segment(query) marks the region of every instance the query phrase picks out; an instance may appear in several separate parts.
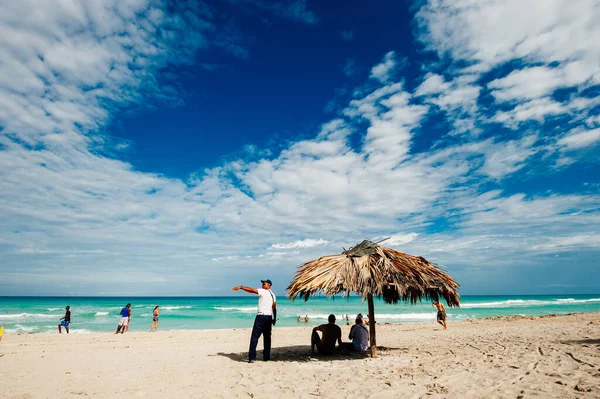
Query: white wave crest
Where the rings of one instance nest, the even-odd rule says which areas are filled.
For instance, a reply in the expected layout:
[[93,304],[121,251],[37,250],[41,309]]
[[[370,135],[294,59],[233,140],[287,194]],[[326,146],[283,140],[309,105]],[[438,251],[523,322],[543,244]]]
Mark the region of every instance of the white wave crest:
[[[375,314],[375,320],[435,320],[437,313],[435,312],[429,312],[427,313],[409,313],[387,314]],[[313,319],[320,320],[327,320],[330,314],[308,314],[309,320]],[[348,321],[352,322],[356,319],[356,315],[352,315],[348,314]],[[337,322],[345,322],[346,320],[337,316],[336,317]],[[300,316],[303,320],[306,315]]]
[[191,306],[162,306],[158,309],[170,310],[185,309],[189,309],[193,307]]
[[97,312],[96,311],[95,316],[103,316],[108,315],[109,312]]
[[34,326],[25,326],[18,324],[15,325],[17,332],[22,333],[36,332],[36,327]]
[[470,303],[465,303],[461,304],[461,308],[500,308],[521,307],[538,306],[561,305],[568,305],[595,302],[600,302],[600,298],[581,299],[579,300],[572,298],[564,298],[566,299],[543,300],[523,300],[519,299],[515,300],[498,301],[492,302]]
[[568,298],[564,299],[559,299],[555,300],[561,304],[574,304],[583,303],[596,302],[600,302],[600,298],[581,299],[579,300],[571,298]]
[[32,318],[42,318],[46,319],[55,318],[59,318],[63,315],[58,315],[38,314],[24,313],[21,313],[17,314],[0,314],[0,320],[5,319],[11,319]]

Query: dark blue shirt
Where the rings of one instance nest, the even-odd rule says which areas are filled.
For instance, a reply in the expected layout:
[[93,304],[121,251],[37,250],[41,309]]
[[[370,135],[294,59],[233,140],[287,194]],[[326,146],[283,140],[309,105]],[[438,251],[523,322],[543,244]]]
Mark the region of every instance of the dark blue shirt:
[[121,312],[123,318],[124,317],[129,317],[129,315],[130,309],[126,307],[124,307]]

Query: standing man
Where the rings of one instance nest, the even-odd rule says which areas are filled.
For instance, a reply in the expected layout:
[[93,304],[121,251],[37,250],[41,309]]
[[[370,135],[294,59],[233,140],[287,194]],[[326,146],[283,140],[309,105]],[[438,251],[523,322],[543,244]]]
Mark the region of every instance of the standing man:
[[66,310],[65,316],[64,317],[59,320],[61,320],[59,325],[58,326],[59,333],[62,333],[61,327],[65,327],[66,332],[68,335],[69,331],[70,317],[71,317],[70,306],[66,306],[65,310]]
[[271,339],[272,327],[275,323],[276,311],[276,298],[271,289],[272,283],[270,279],[265,280],[261,280],[262,288],[257,289],[241,285],[232,288],[232,291],[237,291],[241,289],[249,293],[257,294],[259,296],[258,303],[258,312],[254,324],[251,337],[249,349],[249,363],[253,363],[256,359],[256,349],[261,333],[263,336],[263,344],[264,348],[263,355],[263,361],[270,361]]
[[444,330],[447,330],[446,319],[447,318],[446,311],[444,306],[441,302],[437,301],[432,303],[432,307],[436,307],[438,311],[437,314],[437,322],[441,325],[442,325]]
[[121,311],[120,313],[121,317],[116,331],[115,334],[121,333],[122,334],[124,333],[129,322],[129,320],[131,316],[131,305],[129,302]]
[[128,332],[129,330],[131,315],[131,310],[130,308],[128,314],[127,323],[125,325],[125,332]]

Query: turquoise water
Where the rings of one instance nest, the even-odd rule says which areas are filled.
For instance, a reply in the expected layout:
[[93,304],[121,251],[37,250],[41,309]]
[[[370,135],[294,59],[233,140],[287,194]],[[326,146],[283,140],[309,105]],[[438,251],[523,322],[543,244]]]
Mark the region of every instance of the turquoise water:
[[[130,298],[98,297],[0,297],[0,324],[6,324],[6,333],[47,333],[56,332],[59,319],[64,316],[64,306],[72,306],[71,333],[114,331],[119,320],[120,309],[129,301],[132,305],[132,315],[130,331],[145,331],[150,327],[154,306],[161,305],[159,330],[203,329],[251,327],[257,309],[257,296],[248,294],[240,297],[134,297]],[[563,314],[577,312],[600,312],[600,294],[594,295],[544,296],[462,296],[460,309],[448,308],[448,322],[491,316]],[[299,300],[293,302],[285,298],[278,297],[278,326],[297,326],[297,316],[309,316],[309,326],[326,322],[327,316],[332,313],[338,316],[348,314],[350,321],[359,313],[367,314],[367,304],[357,297],[329,299],[322,297],[315,297],[306,302]],[[416,305],[388,305],[377,299],[375,305],[376,320],[380,323],[392,323],[435,322],[436,313],[429,302]]]

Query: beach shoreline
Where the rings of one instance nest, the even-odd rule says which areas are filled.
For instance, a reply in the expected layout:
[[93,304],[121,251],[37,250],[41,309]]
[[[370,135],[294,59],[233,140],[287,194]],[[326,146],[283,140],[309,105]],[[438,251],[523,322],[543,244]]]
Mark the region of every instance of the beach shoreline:
[[[548,316],[512,316],[450,323],[447,332],[432,323],[377,324],[378,359],[358,355],[310,358],[309,340],[312,326],[274,327],[272,361],[260,362],[263,342],[259,342],[258,362],[247,364],[250,328],[145,332],[133,332],[117,335],[111,333],[65,334],[7,334],[0,343],[0,363],[6,365],[0,376],[0,390],[8,398],[101,397],[204,397],[208,398],[253,397],[347,397],[352,398],[431,397],[435,398],[598,397],[600,390],[599,334],[600,312]],[[350,327],[341,324],[344,342]]]
[[[467,319],[456,321],[449,321],[449,324],[456,325],[482,320],[491,321],[501,321],[530,320],[578,315],[589,314],[596,314],[600,317],[600,312],[595,311],[593,312],[572,312],[563,314],[553,313],[542,315],[520,315],[490,316]],[[231,331],[251,329],[251,327],[223,327],[221,328],[210,328],[160,329],[157,331],[177,333],[182,332],[207,331],[216,332]],[[435,321],[429,320],[422,320],[418,321],[396,322],[377,322],[377,326],[382,325],[399,326],[406,325],[418,325],[423,324],[436,326]],[[322,323],[315,324],[314,320],[309,323],[301,322],[294,326],[287,326],[275,327],[276,330],[313,327]],[[79,331],[73,327],[70,334],[83,334],[87,335],[92,334],[104,335],[107,334],[114,334],[114,331]],[[56,331],[44,332],[21,332],[17,333],[9,331],[4,335],[51,335],[59,332]],[[343,328],[345,326],[349,328],[354,324],[353,321],[337,320],[336,324]],[[143,331],[135,330],[124,334],[143,334],[150,331]],[[326,324],[326,319],[321,321]],[[436,315],[433,311],[431,315]],[[117,323],[115,320],[115,327]]]

